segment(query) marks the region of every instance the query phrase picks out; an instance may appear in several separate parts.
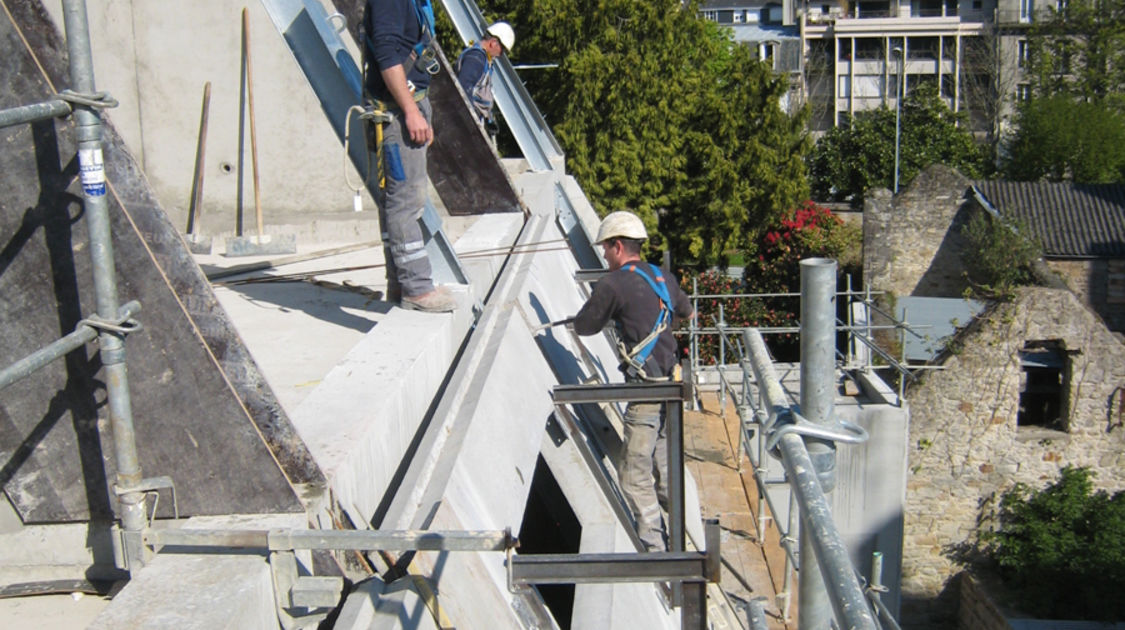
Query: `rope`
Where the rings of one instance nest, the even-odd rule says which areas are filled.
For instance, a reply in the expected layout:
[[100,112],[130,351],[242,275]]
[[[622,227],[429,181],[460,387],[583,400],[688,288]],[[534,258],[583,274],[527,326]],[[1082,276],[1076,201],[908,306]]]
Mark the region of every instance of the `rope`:
[[[287,274],[265,276],[220,282],[214,282],[212,286],[219,286],[275,282],[296,282],[305,281],[316,276],[381,268],[386,266],[384,262],[374,264],[325,269]],[[563,246],[542,248],[538,245],[565,243],[565,239],[555,239],[533,243],[469,251],[458,255],[458,259],[491,257],[492,256],[504,256],[516,253],[535,253],[551,251],[565,251],[570,248]]]
[[349,175],[349,150],[350,146],[351,126],[350,122],[353,112],[358,111],[362,117],[366,110],[361,105],[352,105],[347,112],[345,122],[345,128],[344,147],[342,164],[345,183],[352,190],[355,195],[360,195],[364,187],[364,184],[370,176],[371,171],[370,154],[365,151],[365,165],[364,180],[358,186],[351,183]]

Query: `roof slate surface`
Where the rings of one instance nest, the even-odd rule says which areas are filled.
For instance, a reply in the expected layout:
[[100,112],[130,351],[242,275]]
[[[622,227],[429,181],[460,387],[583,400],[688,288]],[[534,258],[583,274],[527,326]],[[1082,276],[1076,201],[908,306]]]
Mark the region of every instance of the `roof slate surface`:
[[1125,258],[1125,184],[1087,184],[1036,182],[978,181],[973,184],[1003,216],[1016,218],[1026,224],[1043,242],[1044,254],[1049,257],[1068,257]]

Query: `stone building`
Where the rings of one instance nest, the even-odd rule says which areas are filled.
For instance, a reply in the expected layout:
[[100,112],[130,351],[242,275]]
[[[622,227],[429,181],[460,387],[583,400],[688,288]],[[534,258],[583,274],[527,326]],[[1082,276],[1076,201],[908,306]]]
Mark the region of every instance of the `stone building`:
[[[1036,287],[1022,288],[1013,302],[993,304],[958,336],[940,371],[930,372],[906,392],[911,408],[909,468],[904,525],[903,573],[904,621],[930,610],[949,610],[945,605],[932,606],[934,598],[944,591],[951,577],[961,570],[954,559],[957,544],[973,540],[982,508],[1017,481],[1039,488],[1056,479],[1063,466],[1089,467],[1096,472],[1095,485],[1110,491],[1125,490],[1125,417],[1120,400],[1125,383],[1125,346],[1071,291]],[[911,600],[930,603],[919,608],[910,606]]]
[[1046,266],[1061,278],[1082,300],[1099,314],[1111,330],[1125,333],[1125,184],[1076,184],[1072,182],[1025,182],[985,181],[975,183],[973,197],[976,202],[1004,217],[1017,219],[1041,242]]
[[[905,393],[911,409],[902,573],[903,621],[906,627],[948,627],[957,605],[953,578],[961,569],[956,559],[961,544],[973,541],[981,515],[999,495],[1018,481],[1039,488],[1056,479],[1063,466],[1091,467],[1098,487],[1113,491],[1125,489],[1125,344],[1085,300],[1088,293],[1068,289],[1056,280],[1056,288],[1030,287],[1020,289],[1012,301],[992,304],[959,331],[936,362],[944,369],[925,372]],[[882,189],[867,194],[864,223],[864,273],[873,288],[887,291],[890,301],[906,296],[960,298],[965,287],[960,229],[975,212],[986,211],[987,199],[973,183],[947,167],[933,166],[922,173],[897,197]],[[1078,232],[1066,221],[1051,228],[1062,234]]]

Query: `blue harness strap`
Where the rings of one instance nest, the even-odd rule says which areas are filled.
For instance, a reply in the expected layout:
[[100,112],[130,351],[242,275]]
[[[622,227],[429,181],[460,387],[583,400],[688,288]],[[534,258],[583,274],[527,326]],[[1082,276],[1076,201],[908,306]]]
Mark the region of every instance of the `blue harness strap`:
[[646,264],[652,272],[652,276],[642,270],[640,265],[636,263],[629,263],[625,268],[640,275],[651,287],[661,302],[661,311],[657,318],[649,335],[632,350],[626,358],[631,363],[635,363],[635,367],[642,370],[657,342],[660,333],[670,324],[673,311],[672,302],[668,288],[660,268],[654,265]]

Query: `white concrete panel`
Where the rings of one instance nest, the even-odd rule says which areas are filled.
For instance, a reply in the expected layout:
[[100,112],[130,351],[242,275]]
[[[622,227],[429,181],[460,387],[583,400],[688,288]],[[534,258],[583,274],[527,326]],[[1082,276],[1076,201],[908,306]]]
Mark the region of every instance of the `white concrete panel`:
[[349,513],[357,527],[364,527],[373,516],[394,471],[404,456],[470,324],[471,310],[464,306],[452,314],[429,314],[393,309],[327,374],[322,382],[292,414],[293,423],[326,476],[334,494]]
[[265,557],[256,555],[167,555],[159,556],[134,577],[129,583],[88,627],[92,630],[157,629],[198,630],[271,630],[279,628],[269,565]]
[[[254,97],[262,207],[267,225],[277,224],[286,213],[350,211],[354,195],[344,182],[342,148],[303,73],[259,2],[219,0],[197,3],[179,3],[171,11],[165,2],[144,0],[87,3],[97,87],[114,95],[122,104],[107,114],[139,161],[162,204],[176,225],[184,229],[190,197],[204,83],[212,82],[205,169],[203,229],[208,233],[227,231],[233,226],[237,201],[241,67],[241,9],[249,8]],[[244,227],[254,227],[254,211],[248,118],[244,130]],[[61,0],[48,0],[44,2],[62,33]],[[349,166],[351,182],[362,178]],[[365,192],[365,208],[376,208]],[[345,37],[354,57],[357,53],[349,37]]]
[[[160,553],[132,578],[88,628],[95,630],[152,629],[201,630],[227,629],[234,630],[272,630],[279,627],[272,577],[265,549],[260,553]],[[304,529],[304,515],[274,515],[235,515],[191,518],[184,524],[185,529],[227,529],[258,530],[284,528]],[[303,562],[309,563],[306,551]]]
[[507,257],[504,249],[514,243],[526,219],[522,213],[498,213],[479,216],[456,242],[454,248],[464,271],[471,284],[476,299],[483,301],[492,285]]
[[858,445],[840,445],[837,452],[837,489],[829,496],[835,522],[848,548],[854,565],[861,574],[870,577],[873,551],[883,554],[882,582],[891,590],[882,597],[884,602],[896,615],[899,607],[903,535],[903,512],[905,500],[908,459],[908,414],[901,408],[885,405],[841,407],[838,403],[837,411],[842,418],[855,422],[868,431],[869,441]]

